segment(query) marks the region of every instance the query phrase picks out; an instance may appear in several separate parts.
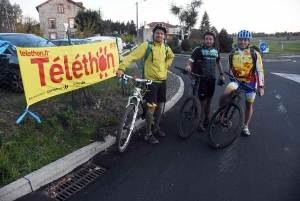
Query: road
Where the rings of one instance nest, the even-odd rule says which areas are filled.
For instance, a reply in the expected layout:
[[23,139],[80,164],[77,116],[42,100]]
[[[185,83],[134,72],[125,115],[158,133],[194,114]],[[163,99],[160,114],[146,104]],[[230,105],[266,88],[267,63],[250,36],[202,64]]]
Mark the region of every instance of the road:
[[[265,75],[265,96],[256,98],[254,105],[254,113],[249,128],[252,135],[248,137],[242,136],[228,148],[217,150],[212,149],[208,144],[207,137],[203,132],[196,132],[190,138],[183,140],[177,135],[176,120],[179,109],[184,100],[190,85],[188,76],[180,74],[173,66],[183,66],[187,58],[176,57],[170,70],[182,77],[185,83],[185,93],[175,106],[164,115],[161,126],[168,136],[159,139],[160,143],[156,145],[149,144],[143,140],[145,129],[134,135],[130,145],[124,153],[118,153],[114,147],[95,156],[92,162],[108,170],[91,183],[68,199],[70,201],[92,201],[143,200],[147,201],[154,200],[183,200],[188,201],[196,200],[261,201],[293,201],[300,200],[300,193],[299,189],[300,183],[300,107],[299,103],[300,97],[299,91],[300,87],[300,58],[293,58],[296,62],[272,62],[264,63]],[[45,187],[37,191],[23,197],[18,200],[53,200],[45,195]],[[217,86],[212,105],[213,109],[217,107],[218,98],[225,86]],[[223,67],[226,61],[222,60]],[[286,74],[298,74],[294,76]]]

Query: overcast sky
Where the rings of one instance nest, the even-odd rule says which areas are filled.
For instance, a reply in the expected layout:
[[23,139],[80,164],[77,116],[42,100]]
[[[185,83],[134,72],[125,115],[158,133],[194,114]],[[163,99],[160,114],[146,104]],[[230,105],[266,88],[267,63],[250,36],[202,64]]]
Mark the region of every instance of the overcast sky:
[[[250,31],[270,33],[281,32],[300,32],[300,0],[284,0],[284,1],[268,0],[203,0],[203,3],[199,10],[199,14],[195,28],[199,28],[204,11],[207,11],[211,24],[216,27],[219,32],[224,27],[228,33],[235,33],[242,29],[246,29]],[[170,5],[173,1],[177,6],[183,6],[184,8],[193,0],[138,0],[75,0],[75,2],[82,2],[85,9],[101,10],[104,16],[104,19],[110,19],[115,22],[118,21],[126,23],[132,20],[136,21],[136,2],[138,2],[138,18],[139,26],[145,22],[147,23],[159,21],[169,22],[171,24],[175,25],[179,24],[178,18],[170,13]],[[24,0],[10,0],[11,5],[15,3],[19,4],[23,12],[23,16],[29,16],[39,22],[39,15],[35,7],[47,1],[45,0],[32,0],[28,1]]]

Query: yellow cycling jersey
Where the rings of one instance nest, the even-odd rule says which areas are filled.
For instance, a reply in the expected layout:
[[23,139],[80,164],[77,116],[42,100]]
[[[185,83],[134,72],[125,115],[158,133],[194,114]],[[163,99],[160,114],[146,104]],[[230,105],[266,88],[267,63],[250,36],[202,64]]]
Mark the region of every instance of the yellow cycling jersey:
[[232,59],[232,66],[230,66],[230,62],[228,60],[228,69],[230,73],[241,80],[242,80],[248,83],[252,82],[256,82],[260,86],[264,85],[264,73],[261,56],[260,55],[256,50],[255,53],[257,56],[256,64],[256,68],[254,70],[253,67],[253,63],[250,51],[250,48],[243,50],[237,49],[234,53]]
[[[166,80],[167,76],[167,69],[171,64],[174,58],[174,55],[170,47],[168,48],[168,52],[166,56],[166,49],[164,43],[160,43],[153,41],[151,51],[148,57],[145,62],[144,73],[144,77],[145,79],[156,80]],[[118,69],[121,70],[125,71],[125,70],[131,63],[139,60],[140,59],[144,58],[145,55],[148,47],[148,42],[143,42],[145,43],[140,44],[137,48],[126,57],[123,60],[120,64]]]

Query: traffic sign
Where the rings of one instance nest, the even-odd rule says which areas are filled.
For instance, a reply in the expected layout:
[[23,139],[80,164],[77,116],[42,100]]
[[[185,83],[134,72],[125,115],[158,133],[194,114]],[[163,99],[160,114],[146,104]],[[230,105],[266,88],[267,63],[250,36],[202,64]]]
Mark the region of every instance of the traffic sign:
[[259,47],[261,51],[265,51],[267,48],[267,44],[264,42],[260,43],[260,46]]

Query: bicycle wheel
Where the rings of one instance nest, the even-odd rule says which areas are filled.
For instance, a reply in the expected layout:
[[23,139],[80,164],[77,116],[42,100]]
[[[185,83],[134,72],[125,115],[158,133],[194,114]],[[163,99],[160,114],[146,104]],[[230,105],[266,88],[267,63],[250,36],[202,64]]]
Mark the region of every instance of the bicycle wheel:
[[194,132],[196,129],[200,119],[200,103],[199,99],[195,96],[189,96],[185,101],[182,106],[180,110],[180,112],[178,120],[178,128],[179,134],[181,138],[187,138],[191,136]]
[[135,111],[135,106],[133,105],[129,105],[126,109],[121,118],[120,121],[117,131],[116,142],[117,147],[120,152],[124,152],[128,146],[128,145],[130,141],[133,130],[132,128],[131,130],[132,125],[135,123],[135,119],[134,121],[133,118]]
[[226,104],[217,110],[213,115],[211,119],[208,127],[209,143],[213,148],[217,148],[217,149],[226,147],[233,143],[238,137],[240,134],[242,130],[245,116],[242,108],[239,103],[236,102],[236,101],[232,101],[228,103],[228,108]]

